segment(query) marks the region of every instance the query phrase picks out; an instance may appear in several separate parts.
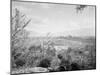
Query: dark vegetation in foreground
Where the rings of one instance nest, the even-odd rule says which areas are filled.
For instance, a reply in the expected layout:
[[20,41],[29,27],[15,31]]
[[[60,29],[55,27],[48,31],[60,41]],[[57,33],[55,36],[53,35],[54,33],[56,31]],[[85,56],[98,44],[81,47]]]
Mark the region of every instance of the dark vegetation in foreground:
[[[27,73],[29,69],[25,70],[23,69],[27,68],[33,68],[33,73],[36,72],[42,72],[41,70],[39,71],[40,66],[41,68],[45,68],[43,72],[50,72],[65,71],[83,70],[94,69],[96,68],[96,59],[95,50],[95,46],[90,46],[88,45],[83,48],[81,49],[73,49],[69,47],[67,50],[63,50],[57,53],[56,50],[49,47],[46,49],[44,49],[40,46],[32,46],[28,49],[30,50],[25,50],[25,48],[23,52],[23,47],[21,50],[20,48],[20,52],[16,52],[19,50],[17,50],[12,51],[12,69],[16,71],[12,71],[16,73]],[[34,72],[34,67],[36,68],[37,66],[37,70],[35,71]],[[22,69],[24,70],[21,72],[20,71]]]

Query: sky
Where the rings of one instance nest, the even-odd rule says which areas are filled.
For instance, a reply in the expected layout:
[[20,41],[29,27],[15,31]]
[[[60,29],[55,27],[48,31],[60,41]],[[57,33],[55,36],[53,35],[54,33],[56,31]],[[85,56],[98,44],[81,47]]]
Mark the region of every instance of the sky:
[[75,36],[94,36],[95,34],[95,7],[93,6],[88,6],[81,12],[77,13],[75,7],[76,9],[76,5],[60,4],[46,3],[30,2],[23,2],[13,1],[12,4],[12,14],[14,14],[14,12],[13,12],[15,9],[16,8],[22,13],[26,15],[28,19],[31,19],[31,21],[27,27],[26,26],[26,30],[30,32],[30,36],[34,37],[35,36],[46,36],[48,32],[52,36],[66,36],[70,35]]

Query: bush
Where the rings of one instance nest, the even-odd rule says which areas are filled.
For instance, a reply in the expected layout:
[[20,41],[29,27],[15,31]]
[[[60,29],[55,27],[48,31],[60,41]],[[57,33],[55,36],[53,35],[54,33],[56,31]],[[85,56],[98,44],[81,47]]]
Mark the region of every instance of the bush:
[[[16,68],[21,66],[23,61],[22,62],[20,58],[22,54],[23,53],[18,53],[17,51],[13,50],[12,53],[12,57],[11,61],[12,65],[11,64],[12,68]],[[18,64],[18,61],[20,63],[21,61],[21,64]],[[19,61],[19,59],[20,59],[20,60]]]
[[62,59],[64,57],[60,54],[57,55],[59,59]]
[[80,70],[80,65],[76,63],[73,62],[71,65],[71,70]]
[[66,49],[65,51],[57,55],[61,62],[59,65],[59,66],[58,70],[61,71],[67,71],[71,70],[71,64],[72,60],[70,55],[66,52]]
[[50,63],[51,61],[49,59],[45,58],[46,59],[42,59],[39,64],[38,67],[42,67],[46,68],[50,67]]
[[59,58],[55,57],[54,57],[51,62],[50,68],[51,66],[52,70],[56,71],[58,68],[61,62]]
[[38,51],[42,52],[42,50],[41,45],[36,46],[34,45],[33,45],[29,47],[29,51],[34,51],[34,52]]
[[71,64],[69,61],[69,60],[62,59],[60,65],[61,71],[63,67],[64,72],[65,71],[67,71],[71,69],[70,63]]
[[30,67],[36,67],[39,63],[41,59],[43,59],[44,56],[43,53],[33,52],[29,51],[29,52],[24,54],[22,57],[24,60],[25,58],[26,63],[25,66]]
[[17,68],[22,67],[24,66],[26,62],[24,61],[26,60],[19,59],[18,60],[17,59],[15,63]]
[[14,55],[14,60],[16,60],[23,54],[21,53],[16,53],[16,55]]

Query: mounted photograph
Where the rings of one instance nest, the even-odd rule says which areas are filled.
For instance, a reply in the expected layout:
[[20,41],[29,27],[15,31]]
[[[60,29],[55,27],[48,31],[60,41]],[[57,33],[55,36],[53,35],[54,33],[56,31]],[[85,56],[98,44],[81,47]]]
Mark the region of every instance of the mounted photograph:
[[96,70],[96,6],[94,5],[89,5],[61,3],[45,2],[31,1],[11,0],[11,8],[10,14],[11,12],[10,20],[11,18],[10,28],[11,32],[10,33],[11,48],[11,53],[10,57],[11,61],[10,67],[11,71],[10,73],[13,75],[20,74],[28,74],[43,73],[56,72],[75,71],[92,70]]

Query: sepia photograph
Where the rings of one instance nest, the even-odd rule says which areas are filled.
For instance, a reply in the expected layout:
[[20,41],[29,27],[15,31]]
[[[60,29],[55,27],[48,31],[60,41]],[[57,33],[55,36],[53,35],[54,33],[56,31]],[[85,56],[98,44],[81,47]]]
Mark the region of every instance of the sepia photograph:
[[10,24],[11,31],[10,35],[11,35],[10,39],[11,43],[11,52],[10,59],[11,57],[11,62],[10,66],[12,75],[21,74],[26,74],[45,73],[55,72],[74,71],[93,70],[97,69],[96,68],[96,6],[94,5],[88,5],[74,4],[60,3],[46,2],[30,1],[12,0],[11,3],[11,12],[10,10],[11,16],[10,15],[11,21],[11,26]]

